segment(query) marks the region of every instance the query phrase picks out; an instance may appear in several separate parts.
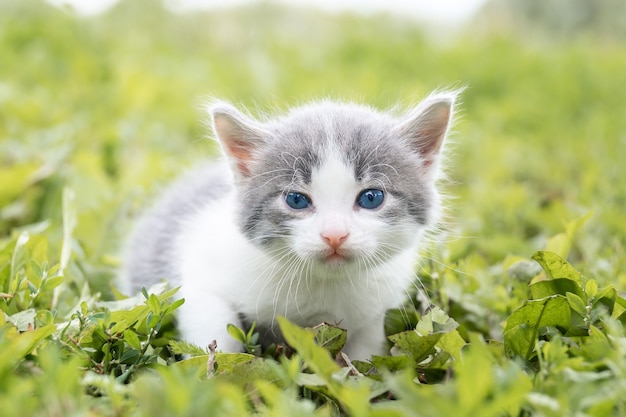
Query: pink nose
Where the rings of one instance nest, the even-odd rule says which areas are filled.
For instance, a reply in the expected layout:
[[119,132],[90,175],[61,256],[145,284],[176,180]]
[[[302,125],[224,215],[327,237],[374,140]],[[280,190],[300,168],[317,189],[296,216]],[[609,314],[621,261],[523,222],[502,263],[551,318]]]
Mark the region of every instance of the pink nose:
[[349,236],[348,232],[330,232],[326,233],[322,233],[321,236],[326,243],[334,250],[338,249]]

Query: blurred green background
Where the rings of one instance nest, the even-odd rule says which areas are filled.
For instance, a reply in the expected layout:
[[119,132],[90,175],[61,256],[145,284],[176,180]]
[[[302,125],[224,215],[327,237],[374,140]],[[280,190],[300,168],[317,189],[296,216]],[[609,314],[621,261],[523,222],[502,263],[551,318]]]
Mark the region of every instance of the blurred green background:
[[62,233],[62,190],[68,187],[74,192],[78,223],[74,232],[76,247],[94,287],[105,291],[116,270],[120,245],[134,217],[160,185],[200,159],[216,154],[202,103],[215,96],[246,107],[254,114],[283,110],[306,101],[324,97],[358,101],[382,108],[416,103],[433,89],[466,86],[453,137],[455,143],[449,165],[450,225],[438,260],[474,276],[488,274],[503,279],[500,266],[511,256],[527,257],[548,244],[550,237],[564,231],[567,224],[592,212],[584,228],[568,237],[571,247],[569,258],[586,273],[626,289],[624,244],[626,240],[626,168],[623,161],[626,137],[626,7],[622,1],[490,1],[463,27],[427,26],[391,14],[357,15],[348,13],[330,14],[303,6],[290,8],[269,3],[173,14],[156,1],[126,0],[101,15],[86,17],[34,0],[1,0],[0,5],[0,245],[25,228],[44,230],[53,252],[59,252]]

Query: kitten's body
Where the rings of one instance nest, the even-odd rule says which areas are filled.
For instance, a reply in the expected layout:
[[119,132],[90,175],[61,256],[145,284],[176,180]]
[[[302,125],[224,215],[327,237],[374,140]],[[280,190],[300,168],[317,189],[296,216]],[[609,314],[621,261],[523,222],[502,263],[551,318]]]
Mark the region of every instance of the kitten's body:
[[165,278],[175,285],[182,285],[180,293],[186,300],[179,313],[179,326],[184,338],[205,347],[214,338],[223,351],[238,351],[242,347],[226,333],[226,325],[258,322],[263,342],[273,342],[279,333],[274,319],[279,314],[305,327],[323,322],[338,323],[349,331],[345,351],[353,358],[364,358],[381,352],[384,345],[384,311],[401,303],[414,278],[414,266],[423,233],[433,226],[440,211],[439,195],[435,187],[439,152],[449,124],[454,94],[439,94],[430,97],[400,120],[365,107],[324,102],[302,107],[275,121],[261,123],[251,119],[224,103],[212,108],[215,130],[230,164],[216,163],[200,168],[178,184],[141,220],[132,238],[123,280],[132,291]]

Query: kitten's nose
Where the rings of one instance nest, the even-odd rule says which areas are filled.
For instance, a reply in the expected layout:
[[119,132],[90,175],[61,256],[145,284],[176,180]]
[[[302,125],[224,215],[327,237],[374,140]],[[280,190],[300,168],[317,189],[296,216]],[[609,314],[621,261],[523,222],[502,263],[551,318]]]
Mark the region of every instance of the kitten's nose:
[[326,243],[334,250],[338,249],[348,237],[349,233],[346,231],[331,231],[321,233],[321,236]]

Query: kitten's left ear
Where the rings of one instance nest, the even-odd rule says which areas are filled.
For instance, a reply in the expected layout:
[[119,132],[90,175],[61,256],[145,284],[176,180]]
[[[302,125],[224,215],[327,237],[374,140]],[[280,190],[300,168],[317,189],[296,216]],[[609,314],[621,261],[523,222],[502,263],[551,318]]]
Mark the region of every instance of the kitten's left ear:
[[424,100],[414,109],[408,113],[404,119],[394,130],[396,134],[408,141],[413,150],[423,158],[423,166],[429,170],[437,161],[451,122],[455,100],[458,94],[457,92],[448,92],[446,93],[437,93],[433,94]]
[[210,107],[210,111],[213,121],[213,129],[216,136],[234,168],[235,174],[239,179],[244,178],[248,178],[251,174],[251,165],[253,164],[255,154],[268,138],[269,134],[262,126],[259,122],[243,114],[231,105],[224,102],[218,102]]

